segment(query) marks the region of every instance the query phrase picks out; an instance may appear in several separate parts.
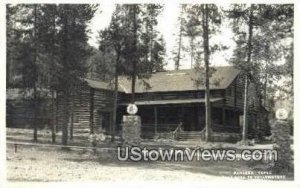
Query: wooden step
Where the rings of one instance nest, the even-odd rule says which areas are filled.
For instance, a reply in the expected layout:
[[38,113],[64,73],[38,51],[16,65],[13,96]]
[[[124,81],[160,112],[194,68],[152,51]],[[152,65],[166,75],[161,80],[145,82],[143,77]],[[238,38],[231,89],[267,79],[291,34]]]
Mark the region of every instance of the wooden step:
[[202,132],[200,131],[180,131],[182,132],[178,132],[178,139],[181,140],[200,140],[202,135]]

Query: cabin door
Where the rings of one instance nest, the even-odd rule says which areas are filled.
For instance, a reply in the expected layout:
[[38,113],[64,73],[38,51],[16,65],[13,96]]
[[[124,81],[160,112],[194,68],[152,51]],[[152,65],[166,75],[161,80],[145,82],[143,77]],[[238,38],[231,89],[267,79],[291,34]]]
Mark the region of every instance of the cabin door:
[[201,126],[199,118],[201,118],[202,112],[198,107],[185,107],[183,113],[183,130],[186,131],[201,131],[203,127]]

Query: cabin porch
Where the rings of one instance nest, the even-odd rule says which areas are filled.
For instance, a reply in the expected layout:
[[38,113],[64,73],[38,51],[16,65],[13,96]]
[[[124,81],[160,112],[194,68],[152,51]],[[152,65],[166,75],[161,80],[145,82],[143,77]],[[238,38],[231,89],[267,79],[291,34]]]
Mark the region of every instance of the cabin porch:
[[[181,131],[194,132],[199,132],[203,130],[205,126],[205,103],[204,99],[199,99],[196,101],[181,101],[165,102],[162,101],[158,102],[138,102],[136,103],[139,109],[137,115],[141,116],[142,122],[142,138],[152,138],[156,135],[165,133],[169,133],[176,130],[180,125]],[[212,119],[212,129],[214,132],[229,133],[240,133],[240,117],[242,114],[242,112],[236,109],[225,106],[221,99],[211,99],[212,109],[211,107]],[[125,112],[126,106],[124,105],[119,107],[119,112]]]

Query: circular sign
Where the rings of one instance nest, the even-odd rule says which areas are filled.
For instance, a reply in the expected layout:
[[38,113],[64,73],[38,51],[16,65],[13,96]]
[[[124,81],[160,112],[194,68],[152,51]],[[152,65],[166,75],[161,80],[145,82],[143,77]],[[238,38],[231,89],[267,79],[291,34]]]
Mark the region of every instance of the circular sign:
[[129,104],[127,107],[127,113],[131,115],[133,115],[137,113],[138,111],[138,109],[136,105],[134,104]]
[[277,110],[276,111],[276,118],[280,120],[286,120],[288,117],[288,111],[285,109],[281,108]]

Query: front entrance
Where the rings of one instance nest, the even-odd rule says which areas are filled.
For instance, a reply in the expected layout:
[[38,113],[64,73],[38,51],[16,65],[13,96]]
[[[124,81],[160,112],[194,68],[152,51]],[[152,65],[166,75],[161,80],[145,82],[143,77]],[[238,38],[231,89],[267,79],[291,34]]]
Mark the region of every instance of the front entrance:
[[182,112],[182,127],[184,131],[201,131],[204,127],[205,122],[204,109],[203,107],[195,106],[191,106],[189,107],[183,107]]

